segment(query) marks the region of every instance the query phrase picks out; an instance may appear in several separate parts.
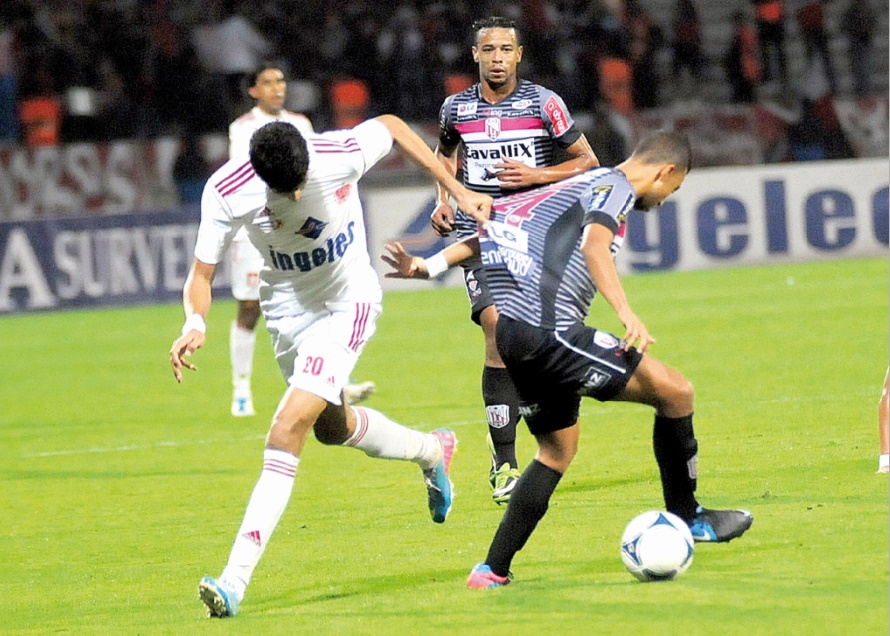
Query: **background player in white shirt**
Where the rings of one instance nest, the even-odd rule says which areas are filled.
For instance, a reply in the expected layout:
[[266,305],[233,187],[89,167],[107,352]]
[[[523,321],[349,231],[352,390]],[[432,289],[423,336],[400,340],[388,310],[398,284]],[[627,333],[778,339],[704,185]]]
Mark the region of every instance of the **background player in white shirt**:
[[[234,416],[251,416],[255,414],[252,398],[251,379],[256,337],[256,326],[260,315],[259,296],[259,274],[264,258],[250,242],[245,231],[241,230],[236,235],[231,244],[232,281],[232,294],[238,302],[237,318],[232,324],[230,334],[230,350],[233,390],[231,411]],[[252,109],[231,123],[229,127],[229,157],[248,157],[250,138],[256,130],[268,123],[280,121],[292,124],[305,136],[314,133],[311,122],[305,115],[284,109],[287,92],[287,84],[283,71],[275,65],[265,65],[258,68],[248,79],[249,86],[248,93],[257,103]],[[358,403],[371,395],[376,387],[372,381],[344,386],[344,394],[348,403]]]
[[186,317],[181,336],[171,346],[170,359],[176,381],[181,382],[183,368],[196,369],[188,358],[205,343],[205,317],[210,310],[212,275],[238,229],[243,225],[266,261],[261,272],[260,303],[287,389],[276,410],[266,442],[263,469],[247,507],[227,564],[220,579],[202,578],[198,591],[212,618],[235,615],[250,578],[290,498],[299,457],[311,429],[322,444],[357,447],[371,457],[413,461],[421,467],[427,489],[429,510],[434,522],[443,523],[452,505],[451,484],[448,474],[457,438],[444,428],[428,434],[406,428],[369,408],[343,405],[342,390],[375,326],[381,307],[382,291],[367,250],[363,213],[356,186],[361,176],[390,151],[394,140],[406,154],[442,181],[463,208],[483,223],[490,213],[491,197],[466,190],[449,174],[421,139],[401,119],[387,114],[350,129],[303,137],[293,126],[283,123],[269,123],[252,136],[249,156],[230,160],[211,177],[204,189],[195,258],[185,286],[183,299]]

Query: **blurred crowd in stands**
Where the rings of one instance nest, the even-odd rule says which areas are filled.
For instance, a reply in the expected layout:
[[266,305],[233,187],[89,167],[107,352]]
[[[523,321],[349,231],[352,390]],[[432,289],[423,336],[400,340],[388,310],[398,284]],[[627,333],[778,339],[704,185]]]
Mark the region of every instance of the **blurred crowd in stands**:
[[[1,0],[0,5],[0,143],[39,144],[41,137],[25,135],[29,125],[55,106],[60,125],[53,142],[99,141],[172,135],[184,137],[225,131],[229,122],[250,107],[243,78],[263,61],[277,60],[290,77],[288,108],[309,114],[318,130],[349,124],[354,117],[391,112],[415,123],[434,123],[443,97],[477,80],[471,54],[473,20],[484,15],[502,14],[517,20],[525,50],[520,75],[557,91],[575,113],[615,112],[626,115],[698,97],[712,103],[748,103],[791,96],[814,104],[823,94],[862,98],[887,87],[874,81],[875,41],[888,33],[876,30],[888,8],[876,0],[534,0],[496,1],[226,0]],[[796,86],[790,70],[787,35],[791,30],[806,56]],[[702,20],[704,7],[712,14],[719,4],[724,27],[705,41],[706,31],[715,26]],[[829,45],[839,38],[847,42],[842,48]],[[723,89],[701,93],[705,84]],[[850,79],[839,89],[839,75]],[[825,19],[830,4],[832,21]]]

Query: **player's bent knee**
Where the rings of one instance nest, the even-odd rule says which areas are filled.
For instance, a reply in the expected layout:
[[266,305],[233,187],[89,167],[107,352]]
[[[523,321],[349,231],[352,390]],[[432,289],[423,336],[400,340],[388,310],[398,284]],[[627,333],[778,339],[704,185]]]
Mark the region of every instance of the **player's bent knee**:
[[677,372],[675,377],[673,377],[661,395],[663,404],[662,411],[669,411],[675,415],[679,412],[682,416],[691,413],[694,409],[694,389],[692,383]]

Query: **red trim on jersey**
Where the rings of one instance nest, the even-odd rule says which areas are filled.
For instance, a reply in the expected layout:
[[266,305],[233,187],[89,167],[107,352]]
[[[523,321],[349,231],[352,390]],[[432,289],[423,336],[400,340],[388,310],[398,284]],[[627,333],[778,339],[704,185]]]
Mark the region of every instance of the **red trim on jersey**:
[[344,153],[361,152],[361,149],[357,142],[354,138],[349,138],[344,141],[340,141],[321,138],[313,138],[310,142],[315,152],[322,154],[333,153]]
[[255,173],[249,161],[248,161],[215,185],[216,189],[220,192],[221,196],[226,196],[234,192],[253,177]]
[[356,305],[356,316],[354,320],[352,336],[349,343],[349,348],[355,351],[363,344],[364,340],[363,336],[367,325],[368,318],[370,314],[370,304],[366,303],[360,303]]
[[[501,131],[544,129],[544,125],[542,120],[538,118],[523,117],[521,118],[500,118]],[[481,119],[474,121],[455,124],[455,129],[461,134],[480,132],[486,132],[485,119]]]

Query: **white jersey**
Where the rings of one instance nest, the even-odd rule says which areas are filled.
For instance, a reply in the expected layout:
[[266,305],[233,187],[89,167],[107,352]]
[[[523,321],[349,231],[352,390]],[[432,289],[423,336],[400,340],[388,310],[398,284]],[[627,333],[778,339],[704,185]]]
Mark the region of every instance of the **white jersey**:
[[[268,113],[255,105],[252,109],[232,122],[229,127],[229,159],[241,156],[248,156],[250,139],[257,130],[266,124],[278,121],[289,123],[297,128],[304,137],[313,134],[314,130],[310,120],[304,115],[282,109],[277,116]],[[241,251],[247,259],[257,260],[250,249],[245,247]],[[246,233],[243,231],[236,236],[235,240],[242,242],[246,245],[248,240]]]
[[296,127],[304,137],[314,132],[311,122],[305,115],[285,110],[280,111],[278,115],[272,115],[256,106],[249,111],[231,123],[229,127],[229,157],[233,158],[237,156],[248,155],[250,140],[254,132],[266,124],[278,121],[289,123]]
[[212,175],[204,189],[195,257],[202,262],[216,266],[223,258],[233,237],[240,227],[246,227],[251,242],[263,255],[264,265],[260,275],[260,300],[266,319],[298,314],[307,310],[316,310],[337,302],[381,302],[382,294],[378,277],[371,264],[362,209],[357,189],[358,180],[377,162],[389,153],[393,140],[387,128],[377,120],[369,120],[352,129],[313,134],[306,137],[309,154],[309,169],[300,200],[271,191],[253,170],[246,155],[231,159]]

